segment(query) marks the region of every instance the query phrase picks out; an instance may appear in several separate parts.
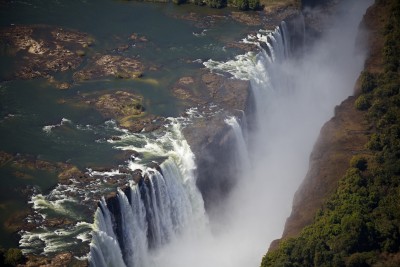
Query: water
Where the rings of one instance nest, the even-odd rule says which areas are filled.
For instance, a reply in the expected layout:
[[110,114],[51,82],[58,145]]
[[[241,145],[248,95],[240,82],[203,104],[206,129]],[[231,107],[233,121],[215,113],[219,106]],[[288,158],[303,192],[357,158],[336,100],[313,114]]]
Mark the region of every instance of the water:
[[[344,20],[336,29],[345,29],[329,35],[304,54],[294,58],[287,25],[283,23],[273,31],[261,30],[244,41],[259,44],[260,53],[251,53],[235,56],[235,51],[224,51],[219,38],[228,29],[237,31],[232,36],[239,36],[241,31],[231,27],[234,23],[224,20],[216,27],[205,31],[172,16],[180,13],[175,6],[104,0],[100,2],[74,1],[69,4],[56,2],[50,7],[43,0],[31,3],[17,2],[11,7],[20,11],[10,16],[4,11],[0,24],[19,23],[39,23],[56,24],[86,31],[99,40],[94,49],[112,51],[134,31],[145,35],[154,43],[140,51],[140,57],[164,66],[147,77],[158,82],[120,81],[110,80],[78,84],[67,91],[57,91],[44,80],[2,83],[2,111],[4,115],[1,146],[10,153],[22,151],[50,161],[68,161],[87,169],[88,179],[54,187],[55,179],[34,190],[31,202],[36,214],[28,216],[29,221],[65,217],[73,222],[67,227],[45,227],[22,233],[20,244],[25,253],[32,252],[50,255],[61,250],[71,251],[77,256],[86,256],[85,248],[90,244],[90,262],[92,266],[202,266],[207,265],[237,267],[258,265],[270,241],[279,236],[290,209],[291,197],[307,170],[308,156],[322,124],[332,115],[333,107],[348,95],[362,66],[363,54],[354,55],[354,42],[358,23],[368,3],[350,13],[354,21]],[[184,110],[166,89],[178,76],[194,74],[199,66],[183,63],[212,58],[204,64],[211,70],[229,74],[240,79],[250,80],[256,101],[255,132],[244,138],[236,119],[226,118],[236,137],[239,163],[243,163],[240,182],[216,218],[209,222],[204,210],[204,203],[196,187],[196,168],[193,154],[182,134],[181,128],[191,122],[191,117],[176,117]],[[104,121],[96,111],[88,108],[57,104],[57,99],[72,97],[84,90],[95,92],[126,87],[144,94],[151,104],[151,112],[157,115],[172,116],[165,127],[151,133],[132,134],[117,127],[114,121]],[[118,153],[136,150],[141,155],[116,160]],[[140,169],[145,178],[134,182],[133,175],[124,173]],[[96,171],[89,168],[104,165],[120,165],[117,169]],[[68,16],[75,10],[83,14],[77,19]],[[57,19],[41,16],[48,9]],[[138,53],[135,47],[123,53],[130,55]],[[1,171],[12,173],[12,166],[7,166]],[[107,201],[101,197],[118,194]],[[105,20],[94,20],[100,13]],[[170,39],[170,32],[176,33],[176,38]],[[160,169],[154,166],[153,162],[159,163]],[[98,200],[101,206],[94,210]]]
[[[351,94],[355,82],[362,68],[366,53],[354,46],[359,22],[369,3],[365,2],[361,5],[356,1],[346,4],[337,20],[332,22],[332,29],[320,40],[307,50],[294,51],[287,30],[287,25],[283,23],[273,31],[261,31],[255,36],[251,36],[245,41],[258,43],[261,53],[248,53],[227,61],[208,60],[205,65],[212,71],[229,74],[240,79],[250,79],[255,98],[256,112],[254,132],[250,132],[246,143],[236,119],[228,118],[224,121],[232,127],[239,151],[239,164],[242,169],[238,185],[229,197],[227,204],[217,207],[219,215],[212,218],[210,226],[205,228],[202,234],[193,239],[184,235],[165,243],[154,250],[150,258],[155,261],[145,266],[164,266],[168,267],[193,266],[225,266],[229,267],[258,266],[271,241],[279,237],[283,227],[285,218],[289,215],[292,197],[296,189],[307,172],[308,158],[319,131],[324,122],[332,116],[335,105]],[[243,164],[244,158],[250,159],[249,164]],[[158,210],[158,214],[162,216],[162,211]],[[190,229],[197,229],[192,224]],[[156,236],[163,237],[161,232]],[[301,55],[301,51],[308,52]]]
[[[297,45],[306,44],[311,46],[294,50],[293,43],[287,43],[285,28],[292,34],[289,22],[270,32],[261,30],[257,35],[250,36],[244,41],[258,43],[261,50],[259,54],[248,53],[230,61],[209,60],[205,64],[210,70],[220,73],[227,72],[231,75],[241,79],[249,79],[251,83],[256,105],[255,131],[249,133],[247,151],[252,165],[244,173],[226,205],[214,212],[218,217],[211,221],[216,240],[204,241],[198,250],[205,248],[206,252],[191,261],[198,263],[190,266],[201,266],[209,263],[208,259],[202,262],[202,258],[213,259],[214,266],[259,266],[261,258],[266,252],[271,241],[280,237],[286,220],[290,213],[292,198],[308,169],[308,159],[323,123],[332,117],[335,106],[352,94],[355,82],[362,69],[367,51],[356,45],[359,24],[366,9],[372,1],[347,1],[339,7],[335,18],[327,23],[329,27],[319,40],[304,42],[304,36]],[[190,263],[189,259],[184,263],[176,258],[173,264],[165,266],[184,266]],[[303,30],[300,26],[296,31],[296,36],[301,36]]]
[[[205,60],[211,56],[216,59],[225,60],[237,54],[237,50],[224,48],[227,42],[240,39],[252,28],[237,23],[228,17],[230,10],[216,10],[189,5],[177,6],[170,4],[142,3],[135,1],[115,1],[111,0],[89,1],[84,0],[64,1],[53,1],[36,0],[32,1],[10,1],[0,6],[0,28],[12,25],[45,25],[81,31],[94,38],[95,42],[88,50],[81,68],[87,63],[89,57],[97,53],[127,56],[138,56],[143,62],[157,66],[157,70],[146,72],[141,80],[118,80],[108,77],[88,82],[74,83],[69,90],[59,90],[46,79],[40,78],[24,81],[19,80],[7,81],[21,58],[19,54],[13,56],[1,40],[0,45],[0,150],[13,155],[19,155],[56,164],[60,162],[74,165],[84,172],[92,168],[114,168],[127,160],[124,150],[114,148],[114,143],[107,141],[110,137],[122,133],[111,125],[92,107],[80,104],[82,94],[112,93],[121,90],[143,95],[146,113],[166,117],[177,117],[185,111],[185,103],[175,98],[170,91],[173,85],[180,77],[197,75],[202,65],[193,61],[200,59]],[[19,238],[12,227],[5,227],[4,224],[16,219],[22,222],[21,212],[30,213],[27,204],[32,194],[46,196],[56,187],[58,181],[57,173],[27,169],[20,170],[10,163],[0,167],[0,175],[3,181],[0,191],[0,245],[6,247],[17,246]],[[137,45],[128,38],[133,32],[146,37],[149,41],[143,46]],[[64,82],[72,82],[73,70],[53,75],[58,80]],[[94,219],[89,211],[85,210],[84,214],[69,219],[90,222]],[[196,12],[203,24],[184,19],[191,12]],[[118,52],[117,47],[128,44],[128,50]],[[211,15],[222,17],[214,20]],[[24,173],[24,179],[17,172]],[[111,186],[110,191],[116,188]]]
[[92,266],[108,266],[112,263],[119,262],[121,266],[135,267],[140,266],[152,266],[153,262],[152,255],[169,243],[183,236],[196,236],[206,228],[208,219],[205,213],[203,200],[196,184],[194,156],[180,131],[180,123],[173,118],[170,130],[166,135],[156,140],[149,139],[143,150],[150,153],[153,151],[160,156],[164,155],[168,157],[160,166],[159,170],[131,163],[131,168],[142,168],[144,178],[136,182],[131,181],[129,186],[124,190],[118,189],[117,196],[109,208],[104,198],[100,203],[100,207],[96,210],[94,229],[89,259]]

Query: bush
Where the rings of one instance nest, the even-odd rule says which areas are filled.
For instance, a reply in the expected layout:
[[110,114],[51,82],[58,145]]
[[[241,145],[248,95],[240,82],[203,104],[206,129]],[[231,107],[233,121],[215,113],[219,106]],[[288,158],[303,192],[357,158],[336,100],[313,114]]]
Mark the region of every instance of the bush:
[[366,71],[363,71],[360,76],[361,86],[361,90],[363,93],[367,93],[372,91],[376,86],[376,84],[375,77],[370,73]]
[[365,253],[353,253],[346,261],[346,266],[351,267],[367,267],[371,266],[369,263],[374,256],[373,254]]
[[220,8],[225,7],[227,3],[226,0],[205,0],[205,4],[210,7],[215,8]]
[[371,104],[369,100],[368,96],[364,95],[360,95],[355,102],[355,107],[359,110],[366,110],[370,108]]
[[256,10],[260,9],[260,1],[258,0],[229,0],[229,5],[230,5],[239,9],[240,10]]
[[367,166],[367,161],[363,156],[357,155],[355,157],[354,155],[350,161],[350,166],[354,168],[357,168],[358,170],[362,171],[366,170],[368,165]]
[[18,264],[23,262],[23,255],[20,249],[16,248],[12,248],[8,249],[4,256],[4,263],[9,265],[14,266],[18,265]]
[[187,2],[185,1],[187,0],[172,0],[173,3],[179,5]]

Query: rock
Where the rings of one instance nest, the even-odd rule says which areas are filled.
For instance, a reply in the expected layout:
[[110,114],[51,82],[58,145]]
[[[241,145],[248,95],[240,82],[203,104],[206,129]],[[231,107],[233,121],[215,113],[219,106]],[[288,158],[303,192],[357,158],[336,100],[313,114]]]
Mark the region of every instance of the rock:
[[212,73],[207,70],[201,69],[195,79],[194,77],[182,77],[175,83],[171,89],[173,95],[179,99],[184,100],[186,106],[190,107],[202,105],[206,105],[208,103],[213,103],[228,111],[241,110],[245,110],[249,99],[249,90],[250,86],[249,82],[235,79],[230,79],[226,77]]
[[121,127],[125,128],[131,131],[132,132],[149,132],[154,131],[158,129],[163,125],[164,119],[150,114],[140,118],[134,119],[128,118],[120,121],[120,123]]
[[227,18],[227,16],[219,15],[206,15],[198,13],[192,12],[183,15],[173,14],[173,17],[184,20],[191,21],[194,25],[195,27],[200,28],[207,29],[213,26],[216,22]]
[[254,12],[250,13],[244,12],[232,12],[231,15],[232,18],[237,21],[241,23],[245,24],[249,26],[260,26],[262,23],[261,17],[259,12]]
[[[98,95],[94,94],[82,94],[78,100],[79,105],[90,105],[96,109],[107,119],[113,119],[117,121],[120,127],[130,130],[132,132],[147,132],[156,130],[162,126],[164,119],[160,117],[151,114],[147,114],[143,105],[143,96],[130,92],[120,90],[116,92]],[[115,142],[119,137],[113,137]]]
[[183,77],[179,79],[178,83],[185,85],[190,85],[194,83],[194,79],[191,77]]
[[90,38],[87,34],[61,28],[55,28],[51,26],[36,25],[30,26],[22,26],[18,25],[14,26],[4,27],[0,29],[0,38],[4,40],[8,45],[7,52],[13,55],[20,55],[16,60],[16,66],[18,66],[14,74],[14,78],[26,79],[30,79],[38,77],[46,77],[57,72],[63,72],[68,70],[75,69],[82,63],[82,48],[91,44]]
[[[236,182],[238,170],[231,164],[234,160],[234,143],[235,137],[231,127],[225,123],[225,119],[229,116],[236,116],[240,118],[247,112],[250,105],[251,98],[250,91],[250,85],[248,81],[242,81],[211,73],[206,70],[202,70],[194,77],[181,77],[174,86],[173,92],[176,96],[178,87],[187,97],[183,99],[192,105],[197,103],[198,110],[203,113],[200,118],[192,119],[193,123],[186,126],[183,130],[184,135],[193,152],[196,156],[196,162],[198,175],[197,184],[204,198],[206,208],[209,212],[216,203],[221,203],[230,192]],[[211,104],[216,105],[219,112],[206,108]],[[218,170],[224,170],[222,173]]]
[[74,262],[76,261],[73,257],[72,253],[70,252],[63,252],[58,254],[53,257],[48,257],[36,255],[32,255],[32,254],[26,256],[27,260],[25,264],[22,266],[31,267],[60,267],[71,266],[71,265],[74,260],[73,266],[87,266],[87,262],[86,261],[82,261]]
[[58,89],[63,90],[69,89],[69,88],[73,85],[67,82],[62,82],[58,81],[52,76],[51,75],[48,79],[48,80],[50,84]]
[[45,266],[51,262],[51,259],[47,258],[46,257],[32,254],[27,254],[29,255],[26,255],[27,260],[25,264],[22,266],[31,267]]
[[207,73],[202,75],[201,79],[207,90],[209,95],[214,103],[223,108],[230,111],[236,110],[240,110],[245,111],[249,100],[250,92],[250,83],[247,81],[238,80],[234,79],[228,79],[223,76],[211,73]]
[[61,253],[57,255],[52,259],[50,267],[51,266],[66,266],[70,261],[71,263],[72,257],[72,253],[68,252],[64,252],[66,253]]
[[74,224],[74,222],[67,218],[60,217],[62,218],[48,218],[44,221],[42,225],[46,227],[53,227],[68,226]]
[[118,141],[121,140],[121,137],[117,136],[112,136],[110,139],[114,141]]
[[4,223],[4,227],[7,231],[16,233],[17,232],[22,229],[26,229],[27,226],[25,222],[25,218],[33,212],[27,209],[23,209],[25,210],[19,210],[14,212],[8,217]]
[[162,174],[162,170],[159,164],[154,162],[152,162],[148,164],[148,167],[156,170]]
[[83,177],[83,173],[76,167],[75,166],[71,166],[64,169],[60,174],[59,172],[58,178],[59,182],[63,184],[70,184],[71,181],[69,180],[73,179],[77,179],[81,177]]
[[249,43],[235,42],[230,42],[226,44],[227,49],[228,48],[232,48],[241,50],[245,52],[251,52],[258,51],[259,49],[257,45]]
[[144,66],[139,60],[133,58],[125,57],[117,55],[97,55],[93,58],[89,60],[92,61],[85,67],[81,70],[73,74],[74,81],[78,82],[86,80],[98,79],[103,77],[112,76],[116,78],[132,79],[139,78],[143,76]]
[[0,151],[0,167],[10,162],[13,158],[14,157],[10,154],[3,151]]
[[132,174],[132,179],[137,183],[138,183],[142,180],[144,179],[142,173],[142,171],[140,170],[135,170]]
[[144,36],[142,36],[136,33],[132,33],[129,38],[131,40],[137,42],[148,42],[148,39]]
[[82,47],[86,47],[91,46],[93,45],[95,41],[94,38],[88,35],[87,34],[72,30],[67,30],[62,28],[58,28],[51,31],[53,38],[66,44],[78,44]]
[[125,117],[129,116],[129,117],[142,115],[144,111],[144,108],[142,104],[143,100],[143,97],[129,92],[123,91],[118,91],[112,94],[105,94],[93,100],[95,106],[105,117],[114,118],[120,120]]

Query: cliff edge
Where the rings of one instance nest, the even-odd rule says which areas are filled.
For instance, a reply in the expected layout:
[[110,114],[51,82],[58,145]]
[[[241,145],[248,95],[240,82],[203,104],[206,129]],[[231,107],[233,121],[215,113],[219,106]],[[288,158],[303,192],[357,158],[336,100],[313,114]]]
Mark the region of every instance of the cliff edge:
[[295,195],[291,214],[286,223],[282,238],[273,242],[270,247],[269,251],[263,259],[261,266],[400,266],[400,231],[398,201],[400,189],[400,121],[399,80],[400,66],[400,2],[393,0],[377,0],[367,11],[360,26],[368,28],[369,34],[366,41],[369,54],[365,66],[355,86],[355,94],[344,101],[335,110],[335,116],[323,126],[318,140],[310,157],[309,170],[302,184]]

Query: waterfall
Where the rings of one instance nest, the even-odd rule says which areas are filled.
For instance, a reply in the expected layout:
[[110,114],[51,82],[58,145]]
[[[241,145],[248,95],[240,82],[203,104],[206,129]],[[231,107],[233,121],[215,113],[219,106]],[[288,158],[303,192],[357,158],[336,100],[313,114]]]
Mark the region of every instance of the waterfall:
[[249,170],[250,166],[250,159],[249,157],[247,145],[244,136],[241,125],[238,122],[236,118],[232,116],[226,119],[225,118],[225,123],[232,127],[233,132],[235,136],[236,148],[237,155],[236,158],[237,162],[236,166],[239,166],[239,169],[242,170],[241,172]]
[[[95,223],[89,259],[91,266],[112,266],[143,267],[152,265],[151,255],[164,246],[184,234],[196,235],[196,231],[203,228],[207,224],[202,197],[195,184],[194,163],[194,156],[180,130],[180,124],[172,119],[169,132],[155,140],[147,139],[147,144],[143,146],[142,151],[153,152],[160,156],[168,157],[157,167],[147,167],[131,163],[131,168],[141,167],[142,176],[138,182],[131,181],[127,188],[119,188],[115,197],[106,200],[103,198],[99,203],[95,216]],[[125,136],[125,140],[131,138]],[[137,150],[141,150],[138,146]]]
[[[305,40],[304,19],[302,15],[292,21],[283,22],[271,31],[261,30],[256,34],[250,35],[242,41],[259,47],[259,53],[249,52],[226,62],[216,61],[211,59],[204,63],[209,70],[223,75],[250,81],[255,104],[255,112],[247,144],[247,152],[252,160],[250,170],[240,177],[228,203],[215,213],[220,214],[220,218],[215,219],[220,226],[222,234],[218,238],[218,244],[210,248],[218,251],[218,257],[229,259],[229,262],[215,260],[214,266],[258,266],[271,241],[280,237],[287,217],[290,215],[293,195],[307,173],[309,156],[323,124],[332,117],[335,106],[352,94],[352,88],[363,66],[365,51],[359,51],[354,47],[360,20],[370,1],[345,1],[340,18],[325,23],[331,27],[316,40]],[[242,150],[240,138],[236,138],[238,149]],[[236,126],[232,120],[230,124],[233,130]],[[304,44],[311,45],[304,49]]]
[[[363,65],[365,53],[354,55],[354,43],[358,24],[368,3],[364,3],[355,10],[345,8],[347,14],[330,24],[335,29],[330,31],[302,54],[302,46],[296,53],[294,43],[304,46],[304,23],[300,24],[301,29],[294,36],[291,32],[291,24],[283,22],[272,31],[261,30],[255,35],[251,35],[242,42],[253,43],[259,47],[259,52],[249,52],[226,62],[209,60],[203,64],[211,71],[250,81],[255,101],[255,126],[247,141],[236,118],[230,117],[224,121],[231,126],[236,140],[239,161],[243,163],[251,157],[251,165],[241,176],[234,190],[225,204],[217,207],[218,216],[210,223],[213,230],[203,235],[199,228],[208,226],[201,197],[195,185],[195,171],[194,157],[179,130],[179,124],[172,124],[167,134],[150,142],[144,137],[142,147],[121,145],[139,152],[153,153],[165,158],[159,168],[141,167],[143,179],[119,190],[115,199],[101,202],[96,215],[105,218],[96,218],[91,247],[90,260],[91,266],[107,266],[112,263],[118,266],[161,266],[165,267],[204,266],[236,267],[249,266],[258,266],[270,242],[280,237],[285,220],[290,213],[293,195],[307,171],[309,156],[322,124],[331,117],[335,106],[352,93],[354,83]],[[135,201],[128,199],[136,195]],[[196,239],[185,238],[191,235]]]

